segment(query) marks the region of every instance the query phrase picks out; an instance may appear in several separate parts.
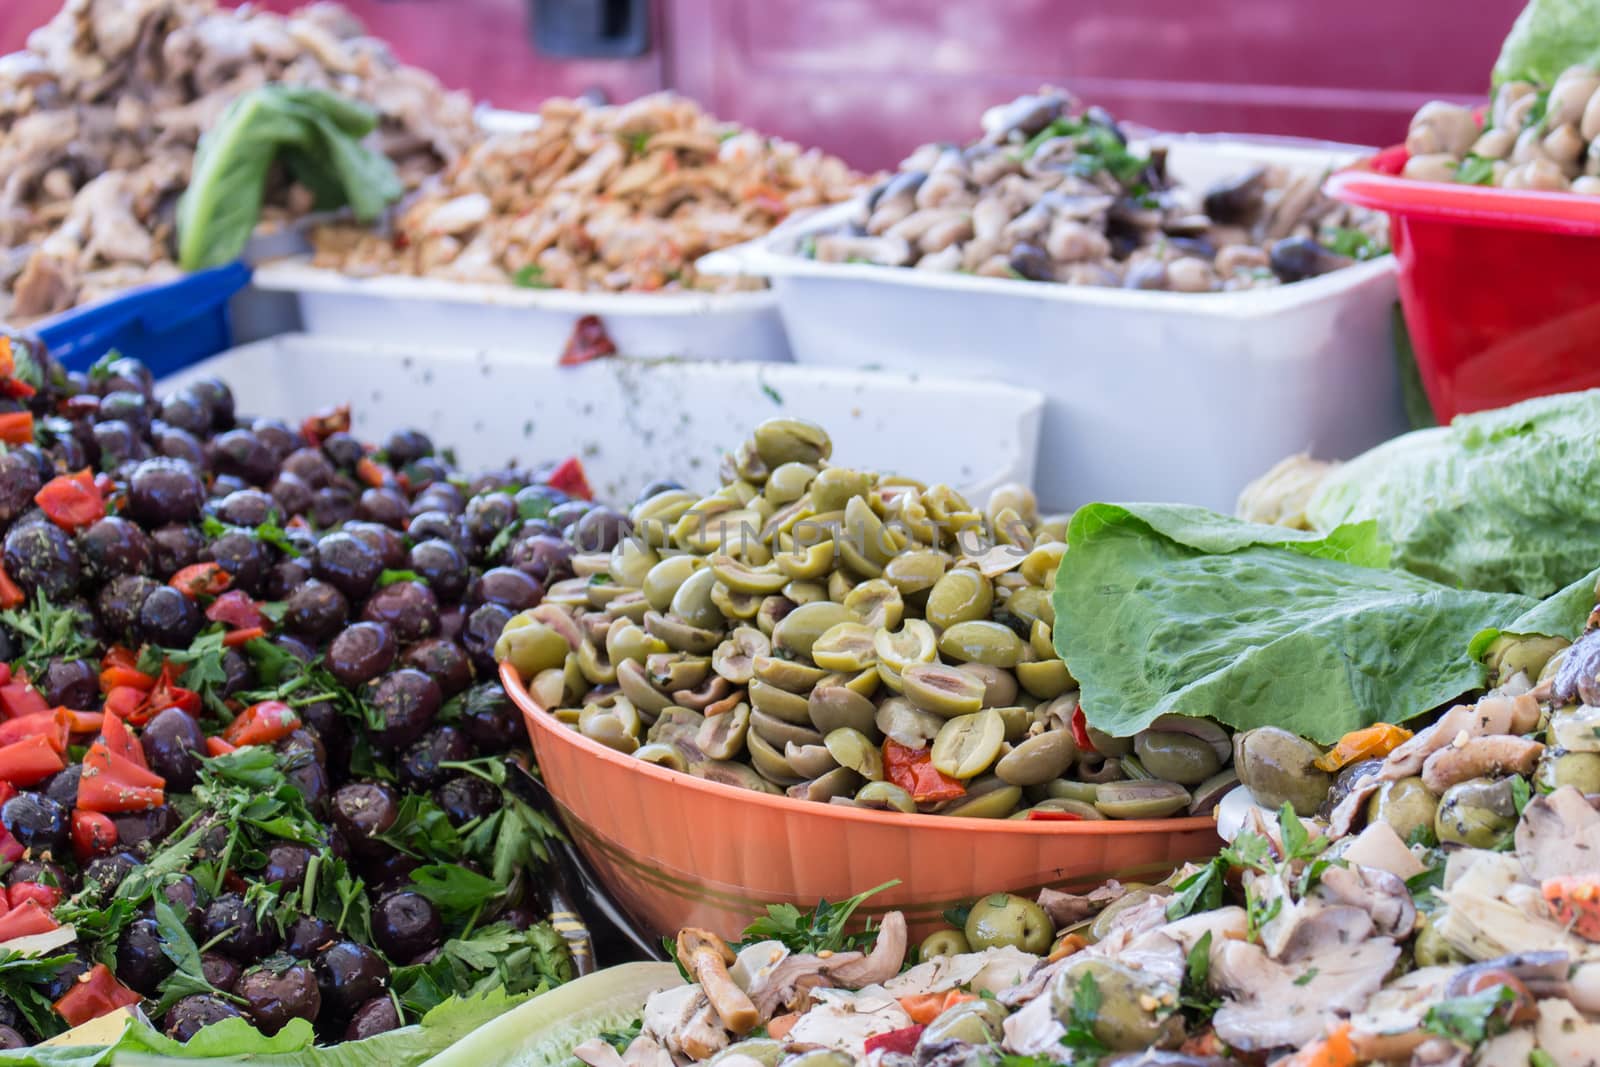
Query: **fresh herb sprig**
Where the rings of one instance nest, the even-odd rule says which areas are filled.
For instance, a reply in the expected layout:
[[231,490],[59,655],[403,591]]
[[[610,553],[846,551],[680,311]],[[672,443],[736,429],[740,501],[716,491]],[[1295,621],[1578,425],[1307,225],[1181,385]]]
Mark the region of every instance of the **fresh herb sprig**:
[[766,917],[757,920],[746,927],[740,946],[771,940],[782,942],[790,951],[798,954],[868,949],[877,935],[871,928],[848,934],[846,928],[857,909],[871,896],[900,884],[899,880],[892,880],[837,903],[822,900],[811,913],[805,914],[792,904],[768,905]]
[[94,655],[98,645],[89,636],[83,615],[74,608],[55,605],[44,593],[36,593],[31,605],[0,612],[0,622],[21,639],[21,653],[13,662],[13,666],[25,670],[32,676],[38,676],[53,658],[76,659]]

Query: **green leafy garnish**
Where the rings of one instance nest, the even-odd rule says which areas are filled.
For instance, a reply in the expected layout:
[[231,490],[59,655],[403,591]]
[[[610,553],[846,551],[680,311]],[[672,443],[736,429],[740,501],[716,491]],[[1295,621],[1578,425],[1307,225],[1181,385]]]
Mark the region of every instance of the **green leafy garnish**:
[[61,1017],[55,1012],[52,1001],[43,988],[74,958],[70,953],[45,957],[0,950],[0,996],[7,998],[30,1029],[45,1037],[59,1033],[65,1028]]
[[1459,164],[1455,177],[1455,182],[1473,185],[1492,185],[1495,161],[1474,155],[1468,155]]
[[1502,1010],[1515,1002],[1516,994],[1509,986],[1497,985],[1473,995],[1446,999],[1430,1007],[1424,1017],[1422,1028],[1426,1032],[1474,1046],[1489,1038],[1505,1032],[1509,1028]]
[[455,864],[430,864],[420,867],[411,873],[414,890],[439,906],[443,912],[460,916],[473,914],[503,892],[503,886],[494,880]]
[[1176,885],[1166,913],[1167,921],[1174,921],[1197,911],[1212,911],[1222,906],[1228,862],[1222,857],[1218,856],[1181,881]]
[[402,582],[416,582],[421,580],[419,576],[415,571],[407,569],[385,569],[381,571],[376,584],[381,588],[390,585]]
[[13,666],[22,668],[32,676],[39,676],[51,660],[56,658],[75,659],[94,655],[99,645],[87,635],[85,620],[78,610],[68,607],[56,607],[44,593],[36,593],[31,606],[0,611],[0,621],[21,639],[22,651],[13,662]]
[[807,915],[791,904],[768,905],[766,917],[757,920],[745,929],[740,944],[746,945],[761,941],[774,940],[781,942],[794,953],[836,952],[867,947],[876,935],[870,930],[847,934],[846,927],[855,911],[871,896],[900,884],[899,880],[892,880],[837,903],[822,900],[813,912]]
[[545,278],[544,270],[540,265],[531,263],[525,265],[514,272],[511,276],[512,283],[518,287],[534,289],[548,289],[553,287]]
[[175,965],[175,971],[160,983],[158,1004],[156,1014],[162,1014],[182,997],[194,994],[222,995],[226,999],[229,995],[218,991],[205,977],[202,965],[200,949],[169,902],[161,897],[154,901],[154,911],[162,953]]
[[1322,241],[1331,252],[1361,261],[1370,260],[1389,253],[1389,248],[1381,241],[1358,229],[1347,227],[1342,227],[1334,230]]
[[447,939],[432,962],[399,967],[393,973],[393,987],[407,1009],[420,1012],[429,1010],[455,993],[474,997],[502,987],[509,994],[535,993],[572,979],[572,962],[564,941],[548,924],[540,923],[520,932],[505,922],[480,928],[469,937]]
[[1076,1052],[1096,1056],[1103,1055],[1111,1050],[1097,1036],[1095,1029],[1102,1000],[1102,996],[1093,974],[1085,971],[1075,985],[1067,1019],[1063,1020],[1065,1032],[1060,1040],[1061,1045]]
[[1313,981],[1320,972],[1317,967],[1312,966],[1292,981],[1295,986],[1302,987]]

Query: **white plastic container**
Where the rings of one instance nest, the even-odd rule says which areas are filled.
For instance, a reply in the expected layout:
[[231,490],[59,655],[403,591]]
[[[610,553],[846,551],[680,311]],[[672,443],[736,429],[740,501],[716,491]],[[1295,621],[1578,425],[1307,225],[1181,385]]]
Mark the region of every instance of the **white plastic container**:
[[[849,204],[781,228],[767,237],[701,259],[702,271],[764,275],[772,280],[796,362],[957,375],[1039,388],[1049,397],[1040,457],[1039,495],[1044,506],[1067,509],[1092,500],[1158,500],[1195,503],[1230,512],[1245,484],[1287,455],[1305,450],[1324,458],[1348,457],[1407,428],[1397,380],[1392,328],[1397,285],[1391,256],[1290,285],[1258,291],[1195,294],[1090,288],[855,264],[818,263],[787,252],[798,238],[851,216]],[[1169,173],[1179,181],[1203,185],[1266,161],[1319,175],[1370,150],[1326,146],[1314,148],[1191,137],[1166,139]]]
[[258,265],[253,281],[257,290],[294,294],[302,328],[311,334],[430,345],[468,345],[559,355],[582,316],[598,315],[621,353],[631,356],[783,362],[791,358],[775,295],[771,290],[729,293],[595,293],[519,288],[511,285],[471,284],[407,276],[350,277],[336,271],[314,268],[302,257]]
[[471,348],[434,349],[308,334],[285,334],[225,352],[163,380],[163,388],[176,388],[201,375],[218,375],[233,386],[241,412],[299,421],[318,408],[349,402],[356,435],[371,441],[398,427],[417,427],[454,451],[468,469],[581,457],[597,497],[626,504],[649,481],[667,477],[707,490],[716,484],[719,458],[768,417],[793,416],[820,423],[832,435],[834,462],[949,483],[980,503],[997,484],[1032,481],[1044,400],[1038,392],[1000,385],[941,381],[921,375],[761,364],[601,359],[576,367],[556,366],[555,358]]

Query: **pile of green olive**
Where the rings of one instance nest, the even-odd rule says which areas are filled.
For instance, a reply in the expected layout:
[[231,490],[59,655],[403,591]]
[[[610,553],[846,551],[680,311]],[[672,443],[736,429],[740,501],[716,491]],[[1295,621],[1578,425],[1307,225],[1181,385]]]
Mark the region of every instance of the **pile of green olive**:
[[[1078,711],[1076,684],[1052,644],[1054,577],[1065,549],[1065,520],[1040,519],[1032,493],[1020,487],[999,488],[981,511],[948,486],[830,465],[831,440],[821,428],[798,419],[766,421],[721,467],[722,488],[707,496],[659,482],[632,506],[625,535],[608,550],[573,557],[574,578],[552,584],[541,603],[507,623],[495,655],[516,667],[536,701],[582,735],[635,757],[710,780],[797,798],[886,810],[991,818],[1026,817],[1033,808],[1063,819],[1152,818],[1209,812],[1234,783],[1231,737],[1211,721],[1168,715],[1134,738],[1116,739],[1087,727]],[[948,797],[914,793],[897,762],[910,752],[959,785]]]

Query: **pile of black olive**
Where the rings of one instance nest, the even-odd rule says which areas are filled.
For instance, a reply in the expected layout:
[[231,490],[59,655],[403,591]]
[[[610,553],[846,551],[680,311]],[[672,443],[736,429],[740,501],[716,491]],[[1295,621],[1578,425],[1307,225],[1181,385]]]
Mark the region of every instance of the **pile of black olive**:
[[[35,414],[35,441],[0,453],[0,535],[5,573],[27,595],[75,611],[97,651],[54,660],[32,679],[50,707],[99,708],[99,654],[114,644],[182,650],[208,625],[200,604],[166,583],[182,567],[214,561],[253,599],[283,605],[269,641],[298,660],[319,663],[370,708],[365,742],[393,774],[390,782],[353,777],[350,754],[362,727],[328,701],[295,708],[303,726],[277,745],[286,774],[326,828],[328,845],[364,878],[372,903],[372,945],[349,941],[324,920],[308,915],[257,915],[235,891],[208,899],[187,875],[164,890],[201,947],[206,977],[234,999],[197,993],[178,1000],[156,1023],[183,1040],[211,1021],[242,1014],[269,1033],[296,1016],[314,1020],[322,1040],[358,1039],[405,1023],[386,985],[391,966],[428,960],[445,931],[433,902],[406,887],[417,860],[379,840],[410,791],[427,793],[457,826],[487,815],[503,802],[496,785],[441,765],[511,751],[525,735],[518,715],[495,681],[493,647],[507,619],[541,601],[546,585],[570,577],[573,552],[609,549],[626,526],[623,516],[543,485],[535,471],[508,469],[466,476],[420,431],[397,430],[373,453],[346,431],[317,432],[239,413],[227,383],[206,378],[159,398],[147,367],[129,358],[104,362],[89,373],[66,373],[35,344],[29,346],[42,381],[33,397],[0,400],[0,413],[26,407]],[[171,805],[116,818],[118,850],[78,868],[66,833],[81,767],[71,767],[4,806],[6,829],[30,850],[4,874],[5,882],[54,881],[68,897],[90,877],[114,884],[142,864],[179,823]],[[139,733],[150,768],[166,778],[168,798],[194,787],[205,751],[201,723],[176,708],[158,714]],[[118,510],[73,535],[52,522],[34,504],[34,495],[49,479],[86,468],[108,475]],[[116,977],[148,999],[172,969],[149,914],[127,926],[115,948]],[[286,840],[269,849],[265,868],[249,876],[292,887],[304,879],[312,848]],[[525,927],[541,918],[536,878],[483,918]],[[217,699],[260,688],[251,657],[229,648]],[[57,997],[95,963],[82,940],[45,995]],[[37,1041],[11,1004],[0,1000],[0,1046]],[[21,636],[0,625],[0,662],[24,653]],[[376,458],[395,478],[376,487],[357,467]],[[457,696],[460,713],[447,725],[433,720]],[[382,584],[386,571],[415,574]]]

